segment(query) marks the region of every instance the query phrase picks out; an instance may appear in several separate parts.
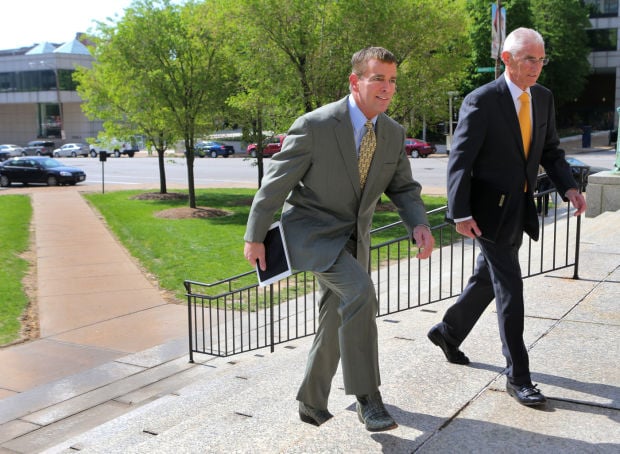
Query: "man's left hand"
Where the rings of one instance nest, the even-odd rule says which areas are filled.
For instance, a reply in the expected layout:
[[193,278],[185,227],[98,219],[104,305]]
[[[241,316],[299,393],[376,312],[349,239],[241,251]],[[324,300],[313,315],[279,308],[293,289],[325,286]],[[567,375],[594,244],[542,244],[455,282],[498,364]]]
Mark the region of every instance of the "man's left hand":
[[430,257],[432,253],[435,241],[433,236],[429,227],[424,225],[417,225],[413,230],[413,238],[418,247],[418,253],[415,258],[422,259],[426,259]]
[[565,194],[566,198],[568,198],[573,206],[576,208],[575,216],[579,216],[585,212],[587,206],[586,201],[583,195],[578,190],[573,188],[568,190]]

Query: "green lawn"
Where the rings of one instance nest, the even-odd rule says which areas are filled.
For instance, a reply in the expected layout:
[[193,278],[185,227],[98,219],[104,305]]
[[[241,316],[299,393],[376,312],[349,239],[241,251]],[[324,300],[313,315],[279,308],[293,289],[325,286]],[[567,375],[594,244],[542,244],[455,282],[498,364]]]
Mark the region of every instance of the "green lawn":
[[28,303],[28,299],[23,288],[22,281],[28,271],[29,263],[19,256],[29,249],[30,241],[30,226],[32,211],[30,200],[28,196],[18,195],[2,195],[0,199],[0,236],[1,240],[0,255],[0,321],[0,346],[18,339],[21,327],[20,318]]
[[[166,219],[157,217],[156,213],[173,208],[188,207],[188,200],[138,200],[134,197],[143,191],[123,191],[104,194],[85,194],[86,198],[99,210],[112,230],[127,248],[159,282],[162,287],[173,292],[180,300],[184,300],[183,281],[187,279],[207,283],[211,283],[252,270],[243,257],[243,236],[251,202],[255,189],[203,189],[196,192],[196,206],[225,210],[231,214],[221,217],[190,219]],[[394,211],[381,210],[376,213],[373,226],[387,225],[400,219]],[[445,197],[429,197],[424,199],[428,210],[445,205]],[[376,242],[404,234],[404,228],[398,231],[392,230],[372,239]],[[255,283],[255,276],[248,276],[246,284]],[[439,215],[431,224],[442,222]]]
[[[173,219],[157,216],[168,209],[189,207],[187,199],[167,200],[144,200],[136,198],[146,191],[125,191],[84,194],[85,198],[101,213],[110,228],[125,246],[158,281],[161,287],[172,292],[180,302],[185,302],[183,280],[189,280],[211,283],[250,271],[251,267],[243,258],[243,236],[250,206],[255,189],[201,189],[196,192],[196,205],[226,211],[226,216],[182,219]],[[30,238],[29,226],[32,214],[30,199],[26,196],[8,196],[0,196],[0,236],[2,243],[0,254],[2,265],[0,272],[0,346],[18,338],[20,327],[20,317],[28,302],[21,282],[30,265],[19,256],[28,249]],[[373,228],[398,221],[398,215],[384,206],[388,199],[384,199],[373,221]],[[404,228],[398,228],[373,236],[373,244],[405,234]],[[445,205],[445,197],[424,197],[428,210]],[[250,285],[257,281],[252,273],[241,285]],[[432,225],[442,222],[442,214],[431,220]]]

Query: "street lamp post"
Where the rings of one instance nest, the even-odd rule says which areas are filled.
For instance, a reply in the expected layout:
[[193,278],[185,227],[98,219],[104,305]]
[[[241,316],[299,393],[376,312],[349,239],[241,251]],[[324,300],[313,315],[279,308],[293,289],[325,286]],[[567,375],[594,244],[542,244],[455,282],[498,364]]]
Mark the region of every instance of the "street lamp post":
[[[614,166],[613,172],[617,174],[620,174],[620,142],[616,137],[616,160]],[[620,129],[620,107],[618,107],[617,109],[618,117],[619,115],[618,129]]]
[[453,133],[453,97],[457,96],[459,92],[455,91],[450,91],[448,92],[449,100],[449,131],[447,143],[447,152],[449,153],[451,150],[451,145]]

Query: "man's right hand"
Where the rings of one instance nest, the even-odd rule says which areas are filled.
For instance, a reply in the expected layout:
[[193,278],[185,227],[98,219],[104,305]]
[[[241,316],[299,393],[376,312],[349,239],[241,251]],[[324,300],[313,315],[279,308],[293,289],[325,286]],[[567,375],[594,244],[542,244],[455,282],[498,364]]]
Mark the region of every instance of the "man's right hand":
[[263,242],[247,242],[246,240],[244,248],[244,255],[252,267],[255,267],[258,259],[259,268],[263,271],[266,270],[265,249]]
[[472,218],[467,220],[456,223],[456,231],[461,234],[471,239],[475,239],[481,235],[482,233],[477,224],[475,220]]

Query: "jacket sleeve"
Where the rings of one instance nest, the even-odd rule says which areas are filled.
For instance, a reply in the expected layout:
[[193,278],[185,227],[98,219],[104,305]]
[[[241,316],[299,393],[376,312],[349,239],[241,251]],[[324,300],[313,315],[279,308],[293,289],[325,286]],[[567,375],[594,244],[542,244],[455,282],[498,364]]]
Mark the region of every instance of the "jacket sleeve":
[[269,227],[274,220],[275,213],[281,209],[288,194],[302,179],[311,164],[311,143],[312,139],[304,117],[299,117],[291,127],[283,143],[281,151],[273,156],[270,161],[260,187],[254,197],[247,223],[244,240],[252,242],[263,242]]

